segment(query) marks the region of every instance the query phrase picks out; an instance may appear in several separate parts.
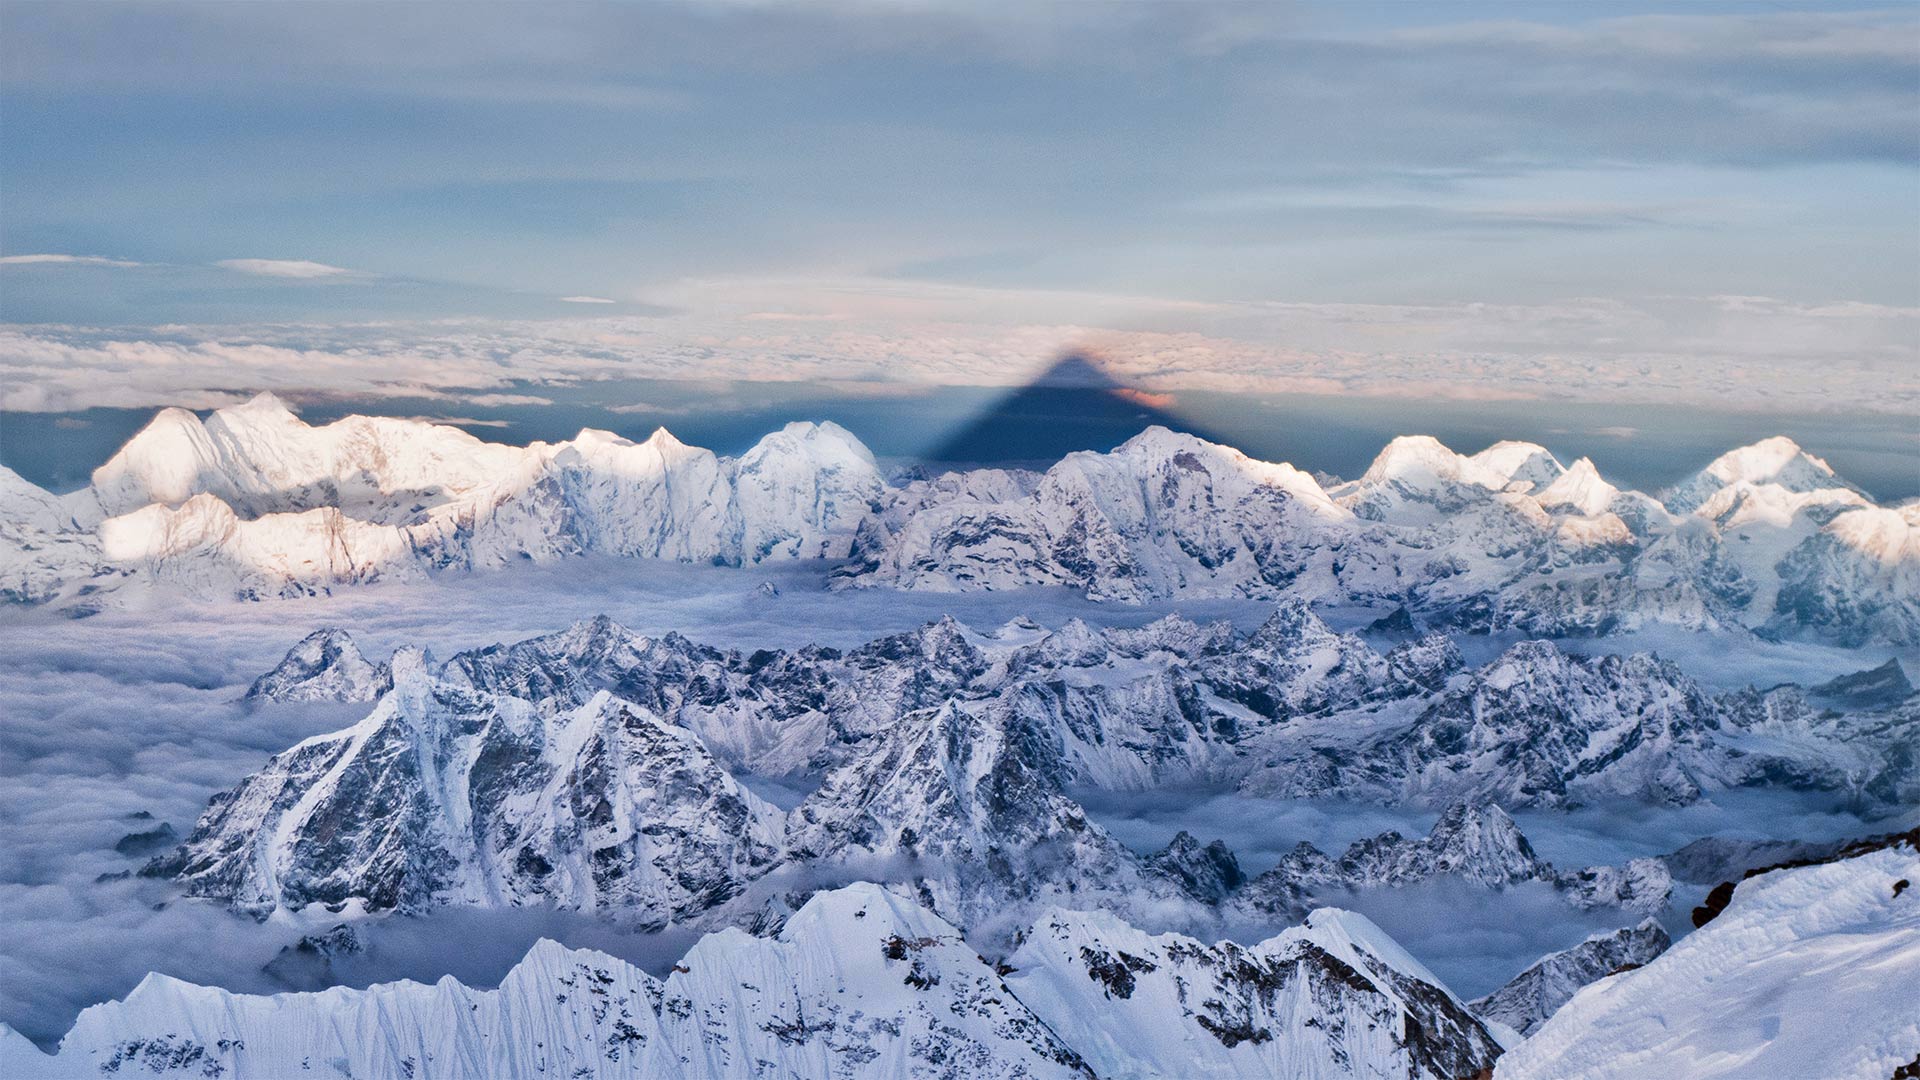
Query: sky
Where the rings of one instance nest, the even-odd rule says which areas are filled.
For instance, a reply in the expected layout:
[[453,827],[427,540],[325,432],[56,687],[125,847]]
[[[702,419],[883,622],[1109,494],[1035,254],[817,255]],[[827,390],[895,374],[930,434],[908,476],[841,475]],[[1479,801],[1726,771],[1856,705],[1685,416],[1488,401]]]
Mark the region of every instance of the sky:
[[1101,356],[1126,382],[1160,394],[1184,390],[1486,402],[1544,400],[1920,417],[1920,9],[1804,4],[1004,4],[996,2],[394,5],[350,3],[84,4],[5,1],[0,48],[0,423],[9,414],[220,405],[265,388],[299,400],[442,397],[447,417],[549,387],[649,379],[897,386],[1017,386],[1069,349]]

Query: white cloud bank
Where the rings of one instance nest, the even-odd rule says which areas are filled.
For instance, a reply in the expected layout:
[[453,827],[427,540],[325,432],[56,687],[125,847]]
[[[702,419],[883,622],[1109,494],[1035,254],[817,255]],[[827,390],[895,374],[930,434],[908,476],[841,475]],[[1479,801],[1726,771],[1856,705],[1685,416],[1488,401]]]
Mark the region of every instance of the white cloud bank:
[[217,263],[220,267],[240,273],[290,279],[326,279],[352,275],[354,271],[310,260],[291,260],[245,258],[221,260]]
[[141,262],[106,257],[51,253],[34,253],[17,255],[0,256],[0,265],[76,265],[131,268],[142,266]]
[[616,303],[614,299],[585,295],[558,297],[561,302],[579,304],[612,304]]
[[[497,319],[339,325],[168,326],[136,331],[66,326],[0,326],[0,409],[63,412],[91,407],[219,406],[261,390],[380,397],[460,396],[609,379],[784,381],[984,386],[1022,385],[1066,350],[1095,351],[1129,384],[1147,392],[1303,393],[1397,398],[1691,404],[1752,410],[1920,412],[1920,309],[1838,301],[1810,305],[1753,296],[1578,298],[1542,304],[1395,304],[1184,301],[1086,293],[1016,291],[867,280],[841,281],[690,281],[647,298],[681,314],[517,321]],[[766,321],[768,309],[820,317]]]

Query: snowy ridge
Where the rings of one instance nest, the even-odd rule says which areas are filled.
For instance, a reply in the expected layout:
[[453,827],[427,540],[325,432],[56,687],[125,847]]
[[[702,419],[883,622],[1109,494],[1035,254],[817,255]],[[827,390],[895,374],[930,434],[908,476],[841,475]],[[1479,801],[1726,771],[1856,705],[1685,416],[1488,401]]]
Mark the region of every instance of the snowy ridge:
[[1625,867],[1596,866],[1565,873],[1537,855],[1512,818],[1495,804],[1459,802],[1446,809],[1426,838],[1410,839],[1392,831],[1354,842],[1336,859],[1303,842],[1269,870],[1249,880],[1227,898],[1227,911],[1242,918],[1308,910],[1316,900],[1346,889],[1400,886],[1449,877],[1494,890],[1529,881],[1553,885],[1570,905],[1584,909],[1606,906],[1641,912],[1657,912],[1667,906],[1673,879],[1659,859],[1633,859]]
[[699,940],[663,981],[605,954],[542,941],[492,990],[471,989],[449,978],[431,986],[408,982],[269,997],[246,996],[151,975],[125,999],[87,1009],[51,1056],[0,1026],[0,1064],[11,1079],[30,1080],[102,1075],[251,1079],[325,1072],[369,1079],[450,1076],[624,1078],[668,1076],[941,1077],[1286,1076],[1315,1080],[1392,1076],[1438,1080],[1481,1072],[1500,1051],[1487,1029],[1436,979],[1365,918],[1331,908],[1257,946],[1210,945],[1176,935],[1150,937],[1110,916],[1055,909],[1023,935],[1026,943],[998,969],[976,954],[955,928],[913,902],[870,883],[817,894],[771,939],[728,929]]
[[1011,990],[1077,1050],[1098,1076],[1283,1077],[1316,1080],[1363,1074],[1430,1079],[1470,1076],[1486,1068],[1500,1052],[1491,1034],[1443,985],[1366,918],[1336,909],[1321,909],[1299,925],[1257,945],[1207,944],[1177,934],[1149,935],[1105,914],[1055,910],[1041,917],[1009,960]]
[[1495,1067],[1495,1080],[1607,1080],[1650,1076],[1723,1077],[1821,1077],[1883,1080],[1920,1058],[1920,1013],[1914,1010],[1911,989],[1920,985],[1920,900],[1910,884],[1920,880],[1920,854],[1908,843],[1822,865],[1770,872],[1740,883],[1726,911],[1643,966],[1585,987]]
[[510,448],[422,422],[356,417],[313,428],[268,395],[206,417],[166,409],[96,473],[91,487],[57,499],[8,473],[0,476],[0,598],[98,607],[146,588],[251,600],[323,592],[342,585],[593,554],[740,565],[780,559],[846,559],[833,584],[951,591],[1057,585],[1114,601],[1237,595],[1406,608],[1444,626],[1562,636],[1670,625],[1812,635],[1845,643],[1920,642],[1920,506],[1882,508],[1784,437],[1730,452],[1661,499],[1613,487],[1584,459],[1565,468],[1539,445],[1507,441],[1465,456],[1424,435],[1395,438],[1359,479],[1327,491],[1302,471],[1155,426],[1108,453],[1072,453],[1041,475],[986,468],[887,486],[860,440],[833,424],[792,423],[737,458],[723,458],[659,432],[640,443],[591,429],[566,442]]
[[986,492],[954,475],[909,485],[864,527],[839,584],[938,589],[1000,589],[1039,584],[1079,586],[1098,599],[1136,600],[1173,595],[1247,595],[1410,608],[1433,621],[1474,630],[1513,629],[1548,635],[1605,633],[1662,624],[1818,634],[1851,642],[1920,640],[1920,552],[1910,550],[1912,521],[1905,510],[1882,510],[1785,439],[1774,439],[1722,458],[1663,504],[1652,496],[1613,488],[1586,460],[1565,469],[1541,446],[1508,442],[1467,457],[1426,436],[1395,438],[1359,479],[1325,491],[1195,439],[1154,428],[1106,455],[1072,455],[1029,487]]
[[32,511],[0,527],[0,590],[20,600],[53,600],[132,587],[182,591],[193,596],[258,599],[323,592],[340,585],[591,553],[734,564],[780,559],[842,557],[884,484],[866,447],[836,424],[795,423],[766,437],[736,460],[684,445],[663,429],[639,444],[604,431],[584,430],[573,440],[513,447],[483,442],[456,428],[411,421],[354,416],[320,427],[306,425],[269,394],[216,412],[203,421],[186,410],[166,409],[97,471],[90,487],[55,500],[9,474],[1,493]]
[[1476,1015],[1508,1026],[1523,1035],[1530,1034],[1584,986],[1622,971],[1647,964],[1670,946],[1672,940],[1655,920],[1648,919],[1635,926],[1593,935],[1577,946],[1546,955],[1501,988],[1470,1004]]
[[320,1073],[358,1077],[630,1078],[771,1075],[862,1077],[994,1075],[1027,1078],[1084,1076],[1078,1057],[1011,995],[997,974],[940,918],[873,885],[857,885],[815,897],[774,939],[729,930],[700,940],[663,981],[603,953],[540,942],[493,991],[470,989],[449,978],[431,986],[409,982],[256,998],[152,975],[124,1000],[87,1009],[51,1057],[14,1036],[0,1043],[8,1077],[122,1076],[278,1078]]

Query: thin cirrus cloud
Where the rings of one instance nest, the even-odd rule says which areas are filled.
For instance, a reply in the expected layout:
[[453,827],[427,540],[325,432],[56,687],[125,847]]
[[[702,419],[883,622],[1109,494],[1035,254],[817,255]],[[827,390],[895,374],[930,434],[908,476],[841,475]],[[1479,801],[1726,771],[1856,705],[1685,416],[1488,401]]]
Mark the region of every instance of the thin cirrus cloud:
[[357,275],[355,271],[315,261],[253,258],[221,259],[216,265],[235,272],[260,276],[288,279],[312,280],[338,278]]
[[40,265],[67,265],[117,267],[137,267],[144,264],[136,261],[98,256],[49,253],[35,253],[16,255],[0,256],[0,265],[13,266]]
[[560,302],[579,304],[613,304],[617,302],[613,299],[588,295],[574,295],[558,297]]
[[[312,260],[248,258],[218,260],[214,265],[233,272],[277,278],[310,280],[365,276],[356,271]],[[15,255],[0,256],[0,266],[71,266],[133,268],[161,265],[113,257],[59,253],[30,253]]]

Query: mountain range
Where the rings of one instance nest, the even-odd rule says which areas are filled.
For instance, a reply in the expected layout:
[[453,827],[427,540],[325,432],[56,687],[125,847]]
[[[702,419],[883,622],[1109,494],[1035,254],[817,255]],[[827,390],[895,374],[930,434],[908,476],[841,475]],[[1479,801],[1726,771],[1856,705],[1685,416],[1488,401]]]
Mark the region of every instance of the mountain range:
[[[1826,787],[1890,809],[1911,798],[1917,779],[1894,750],[1912,740],[1920,700],[1865,714],[1816,709],[1797,688],[1708,696],[1672,667],[1643,657],[1579,658],[1530,642],[1473,671],[1438,639],[1422,639],[1381,655],[1291,600],[1249,635],[1169,617],[1146,627],[1097,631],[1075,620],[1051,632],[1024,618],[982,634],[948,618],[850,650],[734,651],[634,633],[602,617],[529,641],[462,652],[443,662],[410,647],[372,664],[341,631],[317,631],[253,685],[254,701],[376,700],[358,724],[296,744],[211,804],[188,838],[145,871],[253,915],[311,906],[367,912],[552,904],[650,930],[671,925],[777,927],[821,885],[861,879],[908,883],[922,905],[973,931],[1052,906],[1109,909],[1134,920],[1285,925],[1341,889],[1397,886],[1449,875],[1484,888],[1544,882],[1577,907],[1659,911],[1672,884],[1665,862],[1559,869],[1539,857],[1501,806],[1568,807],[1591,798],[1670,806],[1734,784]],[[1425,839],[1390,833],[1360,841],[1336,858],[1304,845],[1260,875],[1244,874],[1231,850],[1183,835],[1158,854],[1136,854],[1088,817],[1075,793],[1237,783],[1247,790],[1327,793],[1442,810]],[[770,776],[810,792],[789,810],[762,800],[752,784]]]
[[1289,465],[1258,462],[1230,448],[1153,426],[1109,453],[1075,452],[1044,472],[986,468],[889,483],[862,443],[836,424],[792,423],[734,459],[682,444],[662,429],[640,444],[594,429],[566,441],[511,448],[426,422],[354,416],[314,428],[267,395],[207,416],[165,409],[76,492],[56,497],[0,469],[0,597],[88,609],[119,603],[129,589],[248,600],[324,592],[343,585],[592,554],[735,565],[802,558],[834,561],[832,585],[950,591],[1062,585],[1108,601],[1232,595],[1408,610],[1434,626],[1555,636],[1597,634],[1660,625],[1812,636],[1845,644],[1920,641],[1920,503],[1883,508],[1788,439],[1775,437],[1729,452],[1660,497],[1611,486],[1585,458],[1565,466],[1539,445],[1507,441],[1466,456],[1424,436],[1394,439],[1357,480],[1326,484]]
[[1583,1080],[1648,1076],[1902,1077],[1920,1057],[1920,1024],[1901,988],[1920,978],[1920,909],[1910,883],[1920,876],[1920,853],[1911,834],[1861,846],[1821,863],[1764,871],[1729,889],[1722,912],[1674,945],[1650,922],[1547,956],[1489,998],[1466,1004],[1367,918],[1328,908],[1254,946],[1142,932],[1108,913],[1049,908],[1018,934],[1018,946],[1000,962],[979,955],[959,928],[898,893],[866,882],[817,893],[771,937],[728,929],[703,937],[662,980],[606,954],[540,941],[495,989],[472,989],[451,979],[257,998],[151,974],[125,999],[87,1008],[51,1055],[0,1024],[0,1067],[19,1080],[53,1080],[110,1075],[204,1078],[330,1074],[377,1079],[449,1075],[507,1077],[791,1076],[1236,1077]]
[[243,996],[151,975],[123,1000],[87,1009],[52,1057],[0,1026],[0,1061],[15,1080],[122,1074],[182,1077],[343,1075],[377,1080],[405,1076],[574,1077],[1092,1077],[1174,1072],[1192,1076],[1284,1075],[1310,1080],[1381,1076],[1447,1080],[1488,1069],[1501,1049],[1490,1031],[1433,976],[1363,917],[1331,909],[1256,946],[1210,945],[1176,935],[1148,936],[1108,916],[1058,909],[1047,912],[1004,964],[978,957],[957,928],[909,900],[868,883],[817,894],[772,938],[725,930],[701,939],[663,980],[602,953],[539,942],[494,990],[473,990],[448,978],[433,986],[407,982],[268,998]]

